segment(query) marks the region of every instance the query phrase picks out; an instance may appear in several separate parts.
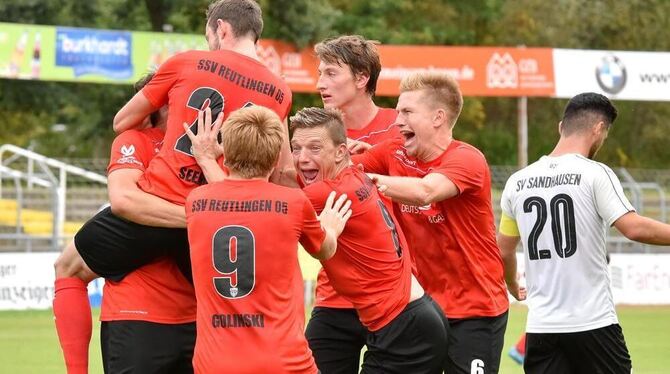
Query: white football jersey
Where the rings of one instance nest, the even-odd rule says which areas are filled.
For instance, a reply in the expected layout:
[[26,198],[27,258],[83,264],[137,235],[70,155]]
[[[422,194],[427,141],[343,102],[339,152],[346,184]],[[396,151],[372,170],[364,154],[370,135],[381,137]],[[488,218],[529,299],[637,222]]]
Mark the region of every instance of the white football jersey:
[[624,194],[619,180],[610,168],[603,164],[576,154],[567,154],[557,157],[544,156],[536,162],[512,175],[507,182],[501,200],[502,211],[516,221],[524,250],[529,312],[527,319],[527,332],[542,333],[578,332],[595,329],[618,323],[611,291],[606,256],[606,231],[618,218],[634,209]]

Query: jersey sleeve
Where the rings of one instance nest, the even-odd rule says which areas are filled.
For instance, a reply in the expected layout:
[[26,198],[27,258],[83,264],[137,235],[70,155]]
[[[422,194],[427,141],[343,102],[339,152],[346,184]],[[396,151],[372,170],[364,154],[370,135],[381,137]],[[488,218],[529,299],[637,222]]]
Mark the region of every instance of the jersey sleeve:
[[460,146],[449,153],[447,158],[437,167],[432,172],[441,174],[445,176],[455,184],[461,194],[480,189],[484,185],[485,177],[487,173],[488,166],[483,155],[476,150],[465,146]]
[[318,182],[303,188],[303,191],[309,201],[310,201],[311,205],[318,215],[323,210],[326,200],[329,194],[332,190],[327,187],[326,183],[322,182]]
[[501,195],[500,205],[502,213],[506,215],[511,218],[516,219],[514,212],[513,207],[512,197],[514,184],[513,180],[515,179],[513,174],[507,181]]
[[307,199],[303,199],[303,223],[301,235],[299,241],[300,243],[307,252],[314,254],[319,252],[322,244],[325,239],[325,233],[322,229],[317,217],[316,213],[311,203]]
[[169,91],[179,77],[181,73],[185,59],[185,54],[181,53],[171,57],[162,64],[160,66],[153,77],[149,82],[141,91],[154,108],[159,108],[167,104]]
[[390,139],[377,144],[361,154],[352,156],[352,163],[356,166],[360,164],[363,166],[363,171],[367,173],[373,173],[377,174],[388,175],[389,171],[389,157],[392,157],[393,152],[399,147],[399,139]]
[[636,210],[630,203],[624,193],[620,182],[618,178],[610,168],[598,162],[598,166],[603,170],[596,173],[593,187],[596,206],[598,213],[605,222],[610,226],[619,218],[629,212]]
[[140,131],[134,130],[130,130],[122,133],[114,139],[111,149],[110,161],[107,170],[108,174],[115,170],[132,168],[144,171],[152,157],[152,149],[146,144],[145,137]]

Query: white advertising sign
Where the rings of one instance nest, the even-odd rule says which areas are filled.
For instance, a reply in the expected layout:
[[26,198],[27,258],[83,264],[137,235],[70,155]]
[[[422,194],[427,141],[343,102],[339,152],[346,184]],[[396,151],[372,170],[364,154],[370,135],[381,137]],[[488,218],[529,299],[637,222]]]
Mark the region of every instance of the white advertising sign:
[[598,92],[613,99],[634,100],[670,101],[670,53],[658,52],[637,52],[559,49],[553,49],[553,56],[555,77],[556,97],[565,98],[570,98],[577,94],[584,92]]
[[[52,307],[54,291],[54,262],[60,253],[0,253],[0,310],[48,309]],[[103,281],[99,280],[88,285],[89,297],[92,306],[99,306]]]

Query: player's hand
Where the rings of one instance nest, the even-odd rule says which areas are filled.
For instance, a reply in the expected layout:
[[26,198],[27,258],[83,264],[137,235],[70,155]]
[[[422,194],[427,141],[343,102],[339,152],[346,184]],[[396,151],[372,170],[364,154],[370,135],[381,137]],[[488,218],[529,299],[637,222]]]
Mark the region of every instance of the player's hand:
[[377,188],[379,192],[379,193],[384,194],[388,190],[388,186],[380,182],[380,177],[378,174],[370,173],[366,173],[369,178],[370,178]]
[[324,207],[321,213],[318,217],[322,228],[325,231],[333,233],[336,239],[341,234],[348,220],[352,216],[351,205],[351,199],[350,201],[345,193],[341,195],[335,200],[336,194],[334,191],[329,194]]
[[187,123],[183,124],[185,132],[191,141],[192,145],[191,151],[197,162],[208,160],[215,160],[223,155],[223,146],[218,141],[218,137],[223,121],[223,113],[220,114],[212,124],[212,114],[209,107],[202,111],[198,111],[197,128],[197,133],[192,132]]
[[353,155],[362,153],[372,147],[373,146],[369,144],[364,142],[355,140],[348,138],[347,139],[347,147],[349,151],[349,153]]
[[514,282],[513,284],[508,284],[508,289],[510,293],[516,300],[521,301],[525,300],[527,295],[527,291],[525,287],[523,287],[519,286],[518,282]]

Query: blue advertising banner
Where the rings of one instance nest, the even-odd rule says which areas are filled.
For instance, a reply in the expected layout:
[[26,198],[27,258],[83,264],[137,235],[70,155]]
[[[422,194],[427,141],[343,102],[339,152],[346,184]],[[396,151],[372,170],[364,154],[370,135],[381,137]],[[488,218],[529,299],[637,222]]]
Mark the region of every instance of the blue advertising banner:
[[74,28],[65,28],[57,27],[56,32],[56,66],[63,67],[72,67],[75,77],[91,74],[99,75],[113,79],[128,79],[134,75],[132,60],[132,40],[131,33],[126,31],[114,31]]

